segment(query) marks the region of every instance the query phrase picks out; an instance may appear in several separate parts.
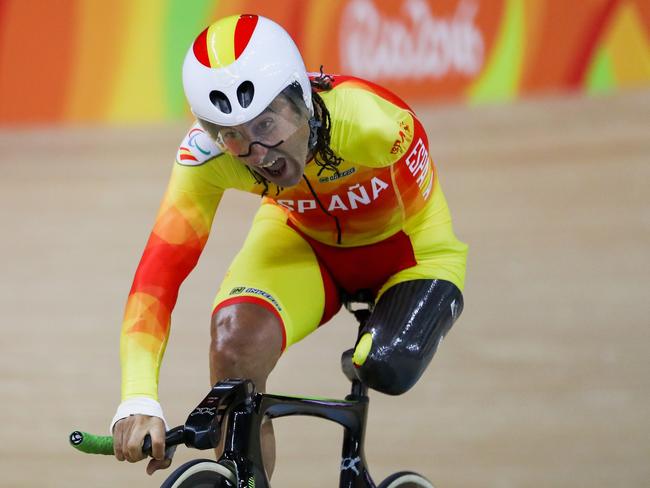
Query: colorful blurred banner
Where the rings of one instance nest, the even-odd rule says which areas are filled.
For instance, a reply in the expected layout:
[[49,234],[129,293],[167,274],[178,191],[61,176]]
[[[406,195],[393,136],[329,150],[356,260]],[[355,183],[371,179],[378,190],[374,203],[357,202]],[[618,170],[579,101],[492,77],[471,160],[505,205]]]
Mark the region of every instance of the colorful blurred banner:
[[67,122],[137,122],[179,119],[188,115],[181,87],[181,61],[194,36],[216,18],[235,13],[256,13],[270,17],[288,29],[303,52],[308,69],[316,72],[322,63],[328,72],[350,74],[373,80],[399,93],[410,103],[445,101],[473,102],[507,100],[532,94],[572,90],[592,92],[650,84],[650,0],[593,0],[569,2],[560,0],[223,0],[0,0],[0,124]]

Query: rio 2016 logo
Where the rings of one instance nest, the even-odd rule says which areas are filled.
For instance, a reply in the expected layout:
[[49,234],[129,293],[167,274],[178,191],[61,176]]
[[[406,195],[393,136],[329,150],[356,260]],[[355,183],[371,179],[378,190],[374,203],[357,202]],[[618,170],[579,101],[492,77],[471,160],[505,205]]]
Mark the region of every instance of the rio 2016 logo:
[[352,0],[346,7],[342,15],[340,35],[340,57],[344,70],[358,76],[370,78],[399,79],[438,79],[454,73],[469,77],[477,74],[483,66],[485,55],[485,40],[475,20],[479,7],[476,0],[461,0],[453,14],[447,17],[438,17],[433,14],[429,3],[425,0],[407,0],[402,3],[401,15],[390,17],[379,10],[372,0]]

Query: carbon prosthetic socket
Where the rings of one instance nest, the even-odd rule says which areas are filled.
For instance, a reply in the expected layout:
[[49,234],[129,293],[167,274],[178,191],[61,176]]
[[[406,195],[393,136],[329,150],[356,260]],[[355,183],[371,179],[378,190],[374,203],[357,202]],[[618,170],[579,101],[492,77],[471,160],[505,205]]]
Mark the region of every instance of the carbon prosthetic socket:
[[353,360],[355,364],[357,376],[370,388],[391,395],[398,395],[406,392],[417,382],[429,364],[439,344],[463,310],[463,299],[460,290],[452,283],[442,280],[415,280],[397,284],[386,291],[378,301],[367,323],[361,332],[356,346]]

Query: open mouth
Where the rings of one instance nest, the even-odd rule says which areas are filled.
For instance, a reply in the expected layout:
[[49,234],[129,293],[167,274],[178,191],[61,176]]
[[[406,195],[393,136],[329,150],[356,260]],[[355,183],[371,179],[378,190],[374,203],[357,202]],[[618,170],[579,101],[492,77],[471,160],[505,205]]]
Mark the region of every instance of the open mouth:
[[259,167],[270,175],[276,177],[281,176],[286,168],[286,159],[284,157],[280,157]]

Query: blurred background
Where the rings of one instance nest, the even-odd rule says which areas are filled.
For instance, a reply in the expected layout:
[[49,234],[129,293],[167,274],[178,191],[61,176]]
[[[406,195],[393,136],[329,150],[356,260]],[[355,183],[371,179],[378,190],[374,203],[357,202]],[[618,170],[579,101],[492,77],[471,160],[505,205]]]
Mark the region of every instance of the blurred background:
[[[2,336],[0,343],[0,485],[10,487],[159,486],[167,473],[146,477],[143,463],[133,465],[75,453],[66,442],[73,428],[105,433],[119,401],[119,335],[122,312],[132,277],[153,222],[179,144],[191,122],[181,86],[181,62],[194,37],[212,20],[234,13],[264,14],[285,26],[299,45],[309,70],[356,75],[388,87],[412,105],[424,123],[459,237],[470,245],[464,313],[445,340],[427,373],[409,394],[395,398],[372,394],[366,455],[377,482],[400,468],[421,471],[439,487],[650,487],[650,259],[650,2],[646,0],[501,0],[330,0],[326,1],[196,0],[0,0],[0,221],[2,225],[0,297]],[[242,243],[259,200],[252,195],[229,192],[219,208],[211,239],[197,267],[181,289],[160,381],[161,400],[170,424],[180,424],[209,388],[207,355],[211,303],[225,270]],[[338,367],[339,353],[351,345],[356,333],[350,317],[343,313],[286,353],[270,379],[269,390],[282,393],[342,397],[348,387]],[[316,419],[284,419],[276,423],[278,458],[274,487],[336,487],[341,430]],[[174,466],[198,454],[179,447]]]

